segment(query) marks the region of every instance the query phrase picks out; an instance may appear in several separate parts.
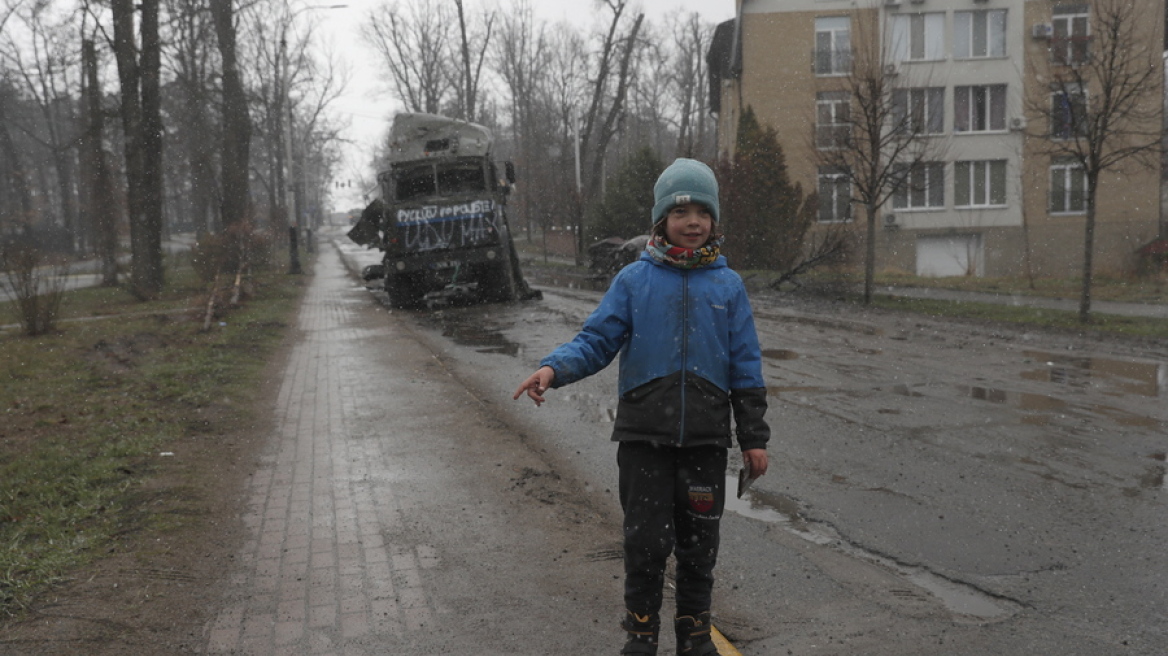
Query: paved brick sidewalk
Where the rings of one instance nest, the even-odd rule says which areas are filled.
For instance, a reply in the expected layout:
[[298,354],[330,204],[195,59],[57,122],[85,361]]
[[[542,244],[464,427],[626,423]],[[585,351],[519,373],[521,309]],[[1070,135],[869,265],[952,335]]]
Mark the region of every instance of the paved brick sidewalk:
[[[207,654],[336,654],[521,653],[529,639],[543,640],[543,647],[525,653],[575,653],[592,639],[601,649],[615,644],[618,563],[584,556],[617,540],[611,529],[582,506],[533,502],[531,485],[517,485],[521,477],[554,487],[560,480],[489,416],[403,324],[372,302],[367,292],[347,276],[334,249],[326,248],[320,257],[299,316],[300,342],[292,349],[280,385],[275,432],[251,481],[245,522],[250,532],[220,611],[208,630]],[[565,554],[579,554],[582,565],[564,570]],[[570,499],[570,489],[555,492]]]

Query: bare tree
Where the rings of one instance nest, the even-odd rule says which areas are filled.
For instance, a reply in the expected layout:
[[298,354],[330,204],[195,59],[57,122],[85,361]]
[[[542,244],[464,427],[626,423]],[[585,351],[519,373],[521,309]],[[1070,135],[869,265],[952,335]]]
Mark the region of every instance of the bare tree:
[[215,165],[216,143],[207,136],[212,133],[215,120],[213,111],[214,87],[212,78],[219,60],[214,51],[214,24],[205,4],[199,0],[165,0],[171,19],[169,62],[175,83],[176,101],[172,109],[176,144],[170,151],[185,160],[185,177],[189,190],[183,199],[196,232],[209,232],[218,227],[216,202]]
[[49,197],[70,239],[70,248],[79,235],[76,204],[75,173],[76,116],[75,109],[76,78],[71,78],[77,67],[72,34],[72,16],[54,17],[51,6],[33,2],[14,14],[21,24],[21,30],[6,30],[0,52],[6,68],[21,79],[26,96],[34,100],[39,113],[40,126],[17,125],[23,133],[50,154],[57,191]]
[[[875,269],[876,226],[883,207],[897,195],[920,196],[941,188],[932,178],[939,174],[944,153],[944,141],[932,134],[940,134],[940,112],[928,92],[928,81],[899,74],[889,55],[888,40],[882,38],[878,9],[864,9],[853,13],[849,37],[816,51],[816,66],[824,69],[817,72],[839,73],[840,86],[831,95],[828,117],[820,106],[811,137],[821,172],[830,183],[820,185],[819,202],[822,216],[834,207],[840,212],[850,212],[850,206],[862,207],[866,224],[864,304],[871,302]],[[849,217],[831,216],[830,221],[843,220]],[[835,196],[849,205],[832,202]]]
[[395,93],[410,112],[439,113],[449,98],[455,78],[448,69],[448,61],[451,26],[453,22],[446,4],[432,0],[410,0],[406,3],[398,2],[383,4],[371,11],[362,31],[362,37],[378,53],[390,74]]
[[677,140],[676,151],[678,156],[705,159],[711,156],[712,144],[707,144],[708,116],[705,105],[708,92],[709,78],[706,60],[714,26],[703,23],[699,14],[695,12],[683,18],[679,16],[667,23],[667,33],[677,35],[676,50],[672,63],[678,107]]
[[[480,91],[481,75],[491,41],[492,31],[496,18],[495,12],[484,11],[479,29],[469,34],[462,0],[454,0],[457,7],[461,48],[460,48],[462,64],[461,83],[458,87],[461,91],[460,106],[464,109],[463,118],[472,122],[477,120],[477,102]],[[472,40],[476,45],[476,50],[472,52],[471,44]]]
[[[547,56],[534,83],[538,99],[532,119],[530,152],[547,164],[539,167],[534,160],[527,166],[527,187],[532,213],[543,230],[545,254],[549,228],[575,226],[581,187],[577,110],[584,102],[588,80],[586,45],[584,38],[568,25],[561,23],[553,26],[548,32]],[[571,211],[565,211],[565,203],[572,207]]]
[[[1160,151],[1162,104],[1162,64],[1159,44],[1148,38],[1147,18],[1140,13],[1140,5],[1124,0],[1100,0],[1090,4],[1091,37],[1076,34],[1056,35],[1051,44],[1049,86],[1027,100],[1028,113],[1045,123],[1044,141],[1041,149],[1054,160],[1069,163],[1066,180],[1071,182],[1060,195],[1052,188],[1051,207],[1060,207],[1066,201],[1085,205],[1083,268],[1078,318],[1085,323],[1090,321],[1094,245],[1100,181],[1105,172],[1120,171],[1128,162],[1140,167],[1155,167]],[[1080,192],[1075,191],[1079,174],[1083,183]],[[1077,192],[1086,197],[1071,198]]]
[[[515,160],[529,183],[537,173],[537,162],[546,162],[546,151],[540,152],[546,140],[534,138],[538,132],[537,112],[540,105],[538,93],[549,68],[545,64],[549,51],[545,26],[536,23],[529,0],[521,0],[515,8],[502,16],[497,38],[493,41],[491,63],[493,69],[504,82],[510,106],[510,127],[515,146]],[[529,240],[532,234],[534,206],[529,184],[519,184],[515,202],[527,224]]]
[[319,213],[313,217],[308,216],[309,207],[308,198],[313,192],[326,184],[322,167],[326,165],[328,146],[339,139],[339,130],[326,119],[326,111],[344,92],[348,80],[331,52],[326,52],[322,57],[306,56],[304,83],[294,86],[289,96],[290,140],[292,188],[296,213],[295,220],[298,225],[311,227],[320,219]]
[[627,0],[603,0],[611,12],[611,19],[602,38],[596,67],[590,76],[592,81],[590,96],[581,119],[582,125],[579,131],[579,146],[582,159],[587,163],[582,195],[575,208],[577,244],[577,260],[583,259],[583,218],[585,205],[598,198],[607,150],[619,127],[619,123],[625,108],[632,70],[631,66],[638,43],[638,35],[644,21],[644,14],[636,14],[632,19],[632,25],[627,27],[623,17],[628,5]]

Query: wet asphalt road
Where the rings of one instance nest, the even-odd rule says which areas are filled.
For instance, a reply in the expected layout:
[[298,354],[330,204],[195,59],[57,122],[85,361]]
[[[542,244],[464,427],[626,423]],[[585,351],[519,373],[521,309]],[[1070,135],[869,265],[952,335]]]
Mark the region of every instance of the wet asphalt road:
[[[725,519],[714,622],[743,654],[1162,654],[1168,641],[1168,522],[1164,522],[1168,410],[1168,343],[1133,344],[944,323],[865,311],[849,306],[754,298],[771,400],[772,470]],[[615,496],[615,446],[607,440],[615,406],[616,368],[551,394],[542,408],[509,399],[516,385],[551,348],[571,338],[601,296],[599,292],[558,287],[543,278],[544,301],[396,313],[498,420],[526,438],[576,498],[596,510],[595,543],[586,562],[618,557],[613,528],[619,513]],[[361,251],[337,242],[355,268],[376,260],[376,251]]]

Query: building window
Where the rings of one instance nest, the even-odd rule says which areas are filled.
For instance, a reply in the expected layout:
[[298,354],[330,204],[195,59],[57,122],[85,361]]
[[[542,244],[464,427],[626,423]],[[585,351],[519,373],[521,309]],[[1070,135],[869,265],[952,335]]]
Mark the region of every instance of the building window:
[[956,207],[990,207],[1006,205],[1006,160],[992,160],[990,161],[957,161],[954,166],[954,203]]
[[849,145],[851,136],[850,103],[850,94],[845,91],[834,91],[832,92],[819,92],[816,99],[817,111],[816,136],[816,147],[823,150],[844,148]]
[[834,167],[820,167],[818,173],[818,195],[819,199],[818,218],[819,223],[834,223],[851,221],[851,192],[850,177],[845,169]]
[[895,62],[919,60],[941,60],[945,56],[943,39],[945,19],[945,13],[920,13],[916,14],[899,14],[892,16],[891,39],[892,57]]
[[893,209],[931,209],[944,207],[944,164],[939,162],[922,162],[910,165],[901,165],[896,169],[895,174],[897,184],[893,196]]
[[954,13],[954,57],[959,59],[1001,57],[1006,56],[1006,9],[999,10],[959,11]]
[[1082,87],[1073,83],[1068,83],[1054,90],[1051,95],[1050,132],[1051,137],[1057,139],[1068,139],[1086,135],[1087,126],[1087,97]]
[[1006,85],[990,85],[988,86],[959,86],[954,88],[954,132],[972,132],[1001,131],[1006,129]]
[[1050,213],[1082,213],[1086,211],[1087,191],[1085,174],[1080,164],[1075,161],[1056,161],[1050,167]]
[[813,59],[814,71],[816,75],[843,75],[850,72],[852,58],[850,36],[850,18],[845,16],[815,18],[815,49]]
[[1050,50],[1053,63],[1061,65],[1077,65],[1087,62],[1090,54],[1089,9],[1087,5],[1066,5],[1054,7],[1052,22],[1052,37],[1050,41]]
[[933,88],[894,89],[892,96],[892,118],[895,128],[901,131],[914,134],[939,134],[944,132],[944,90],[941,86]]

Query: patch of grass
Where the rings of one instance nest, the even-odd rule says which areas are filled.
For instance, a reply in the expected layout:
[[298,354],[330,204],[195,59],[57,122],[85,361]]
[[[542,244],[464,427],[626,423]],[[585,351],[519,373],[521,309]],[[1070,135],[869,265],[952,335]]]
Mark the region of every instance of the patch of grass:
[[186,267],[175,267],[160,300],[142,304],[121,289],[89,289],[70,292],[64,306],[70,319],[103,318],[62,322],[58,333],[29,339],[15,330],[0,332],[0,616],[18,613],[34,596],[108,549],[118,535],[170,520],[150,514],[144,506],[142,486],[168,443],[212,418],[226,426],[242,423],[261,392],[260,375],[292,320],[304,279],[270,271],[249,278],[250,295],[241,307],[229,311],[206,333],[197,309],[205,305],[207,289]]
[[[875,286],[894,286],[917,287],[1067,299],[1078,300],[1081,294],[1082,278],[1036,278],[1032,285],[1029,279],[1022,277],[1008,277],[992,278],[968,276],[956,276],[936,278],[922,277],[902,272],[886,271],[877,274],[874,279]],[[1092,279],[1092,300],[1099,301],[1150,303],[1168,303],[1168,281],[1156,276],[1138,277],[1126,277],[1099,275]],[[862,284],[862,276],[853,280],[858,284]]]
[[961,318],[1029,325],[1039,328],[1084,333],[1098,332],[1119,334],[1137,337],[1168,338],[1168,321],[1152,318],[1130,317],[1093,313],[1091,322],[1085,325],[1080,323],[1077,312],[973,302],[907,298],[875,294],[872,301],[873,306],[893,310],[917,313],[934,317]]

